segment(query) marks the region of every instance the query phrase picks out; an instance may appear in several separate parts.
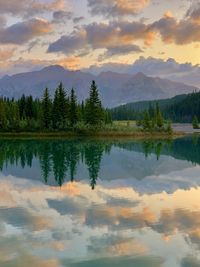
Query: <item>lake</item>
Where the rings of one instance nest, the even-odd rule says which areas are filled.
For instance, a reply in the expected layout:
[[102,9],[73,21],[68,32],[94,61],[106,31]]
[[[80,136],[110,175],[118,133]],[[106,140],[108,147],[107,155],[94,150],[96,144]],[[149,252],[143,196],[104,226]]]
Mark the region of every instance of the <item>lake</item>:
[[144,141],[103,139],[35,140],[0,140],[0,266],[5,267],[101,267],[128,267],[132,266],[141,267],[196,267],[200,265],[200,137],[187,137],[170,141],[148,140]]

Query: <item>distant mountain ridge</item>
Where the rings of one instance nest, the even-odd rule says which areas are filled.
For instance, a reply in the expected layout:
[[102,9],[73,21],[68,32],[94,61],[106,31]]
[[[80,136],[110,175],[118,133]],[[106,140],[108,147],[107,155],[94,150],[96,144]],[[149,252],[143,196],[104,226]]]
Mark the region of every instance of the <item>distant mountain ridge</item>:
[[119,73],[135,74],[142,71],[145,75],[153,77],[159,77],[164,79],[168,79],[172,81],[184,83],[200,88],[200,65],[198,64],[194,65],[188,62],[182,63],[177,62],[175,59],[171,58],[164,60],[160,58],[146,57],[141,56],[134,62],[129,64],[117,63],[106,63],[99,66],[93,65],[83,71],[95,74],[97,75],[103,71],[111,71]]
[[141,72],[133,75],[114,72],[109,71],[100,73],[98,76],[90,73],[79,71],[70,71],[58,65],[51,65],[53,66],[46,67],[38,71],[29,72],[16,74],[11,76],[7,75],[0,79],[0,95],[8,97],[19,97],[23,94],[27,95],[31,95],[34,97],[41,97],[45,87],[48,87],[52,96],[58,83],[62,82],[68,92],[72,87],[75,88],[78,100],[83,100],[88,97],[89,89],[92,80],[96,80],[104,106],[111,107],[123,104],[143,100],[148,100],[165,98],[169,98],[180,94],[184,94],[199,90],[197,87],[186,85],[182,83],[174,82],[156,77],[150,77],[145,75]]

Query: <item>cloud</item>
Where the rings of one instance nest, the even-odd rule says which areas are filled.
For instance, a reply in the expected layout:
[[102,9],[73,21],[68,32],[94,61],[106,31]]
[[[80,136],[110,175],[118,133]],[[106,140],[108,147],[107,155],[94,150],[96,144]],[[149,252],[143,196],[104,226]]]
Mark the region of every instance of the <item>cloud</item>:
[[150,2],[150,0],[133,0],[135,1],[129,0],[108,0],[110,1],[104,0],[88,0],[88,6],[92,15],[102,15],[108,17],[112,16],[113,17],[118,17],[126,15],[134,15],[140,12],[146,7],[147,7]]
[[73,16],[72,12],[61,10],[57,11],[56,10],[53,14],[53,22],[56,23],[66,23],[66,20],[68,20],[72,19],[72,14]]
[[[199,229],[199,210],[195,203],[197,203],[198,189],[194,189],[190,191],[178,190],[175,194],[169,195],[165,193],[151,195],[147,194],[141,195],[128,186],[124,190],[118,182],[114,186],[105,182],[93,191],[90,188],[86,181],[74,183],[66,183],[63,188],[44,186],[39,182],[2,175],[1,180],[1,190],[8,194],[7,198],[11,208],[1,209],[1,219],[5,229],[0,242],[0,266],[52,266],[97,266],[137,266],[160,267],[168,263],[167,253],[172,250],[177,242],[182,244],[179,254],[179,258],[183,258],[181,267],[192,266],[198,266],[199,261],[191,256],[184,255],[191,249],[191,243],[187,242],[186,238]],[[82,214],[86,214],[86,220],[91,210],[93,210],[93,215],[90,219],[90,225],[86,224]],[[162,236],[173,233],[173,241],[167,243]],[[171,253],[170,263],[177,262],[177,255]],[[176,205],[171,209],[163,210],[164,207],[169,207],[173,201]],[[155,211],[143,208],[146,204],[152,208],[156,205]],[[183,195],[188,201],[182,207]],[[1,208],[5,201],[3,196],[0,200]],[[43,254],[48,256],[48,260],[42,259]],[[48,228],[48,223],[54,225]],[[43,231],[35,233],[36,229]],[[135,206],[140,199],[139,206]],[[146,256],[153,255],[156,250],[156,256]],[[178,208],[180,206],[185,209]]]
[[146,246],[139,241],[131,237],[129,238],[122,236],[118,235],[114,235],[109,233],[104,235],[100,238],[97,239],[92,237],[90,239],[90,244],[88,247],[89,251],[93,253],[98,253],[106,255],[119,256],[129,256],[144,255],[147,253],[148,249]]
[[[133,42],[137,40],[144,40],[145,44],[150,44],[154,38],[153,32],[149,31],[148,27],[144,24],[140,22],[129,22],[127,21],[120,22],[116,22],[104,23],[93,23],[82,27],[74,31],[69,35],[64,35],[56,41],[49,45],[48,52],[62,52],[66,54],[78,52],[76,51],[83,49],[83,47],[90,47],[90,49],[96,49],[107,48],[107,49],[111,48],[111,53],[118,52],[118,53],[124,49],[122,47],[125,46],[124,50],[130,50],[136,49],[136,44],[134,47]],[[116,43],[120,43],[122,48],[116,47]]]
[[143,40],[146,44],[151,42],[152,36],[152,32],[149,31],[148,27],[144,24],[140,22],[132,21],[134,22],[124,21],[120,21],[122,22],[114,21],[116,22],[111,22],[107,24],[103,23],[98,23],[100,24],[94,23],[89,25],[85,27],[85,31],[86,31],[89,44],[91,44],[95,48],[110,47],[116,45],[116,43],[120,43],[122,45],[132,44],[133,41],[139,40]]
[[9,27],[0,29],[0,43],[3,44],[19,44],[17,45],[23,44],[36,37],[44,35],[52,31],[52,25],[46,20],[39,18],[35,18],[29,20],[17,23],[10,26]]
[[189,9],[186,14],[186,17],[190,17],[190,19],[198,23],[200,23],[200,2],[193,4]]
[[[157,35],[161,36],[163,42],[166,44],[174,43],[178,45],[182,45],[200,41],[200,24],[197,20],[198,15],[198,11],[196,10],[184,19],[179,20],[172,15],[171,11],[166,11],[162,18],[149,24],[141,21],[118,20],[114,21],[110,21],[107,23],[93,23],[77,28],[70,34],[61,36],[59,39],[49,45],[48,52],[61,52],[67,54],[76,53],[81,49],[89,47],[91,51],[95,49],[108,49],[105,56],[119,55],[132,52],[137,50],[137,52],[142,52],[138,46],[136,50],[136,41],[143,41],[146,46],[151,46]],[[89,0],[89,5],[92,9],[94,13],[110,14],[111,11],[107,11],[110,7],[121,8],[125,7],[124,1],[111,1],[109,5],[107,5],[107,1],[99,1]],[[128,1],[127,10],[131,10],[132,5],[136,5],[138,11],[139,7],[146,5],[148,1]],[[120,43],[120,47],[115,45]]]
[[151,224],[151,228],[155,231],[166,236],[170,236],[175,235],[176,232],[183,233],[188,244],[191,246],[191,243],[197,245],[198,248],[200,248],[200,211],[198,210],[189,210],[178,208],[179,209],[171,210],[161,210],[161,212],[159,220],[155,224]]
[[65,5],[65,1],[63,0],[54,0],[47,3],[42,3],[41,1],[35,0],[19,0],[21,1],[15,0],[11,0],[3,1],[5,0],[0,0],[0,14],[9,14],[17,16],[28,17],[32,16],[36,14],[40,14],[49,11],[61,10],[64,9]]
[[178,45],[182,45],[200,41],[200,22],[193,18],[195,13],[193,13],[187,18],[179,21],[174,17],[171,14],[170,16],[165,14],[164,17],[159,20],[154,22],[150,27],[153,31],[157,31],[160,35],[162,39],[163,42],[167,44],[174,43]]
[[149,57],[148,58],[140,57],[139,59],[134,62],[134,64],[129,68],[134,72],[140,72],[140,71],[150,75],[166,76],[177,73],[178,74],[184,74],[190,72],[200,71],[200,67],[198,65],[194,66],[190,63],[182,63],[180,64],[177,62],[172,58],[165,60],[157,58]]
[[173,58],[168,58],[166,61],[160,58],[156,58],[150,57],[146,58],[141,55],[133,64],[111,63],[102,64],[100,67],[95,66],[95,65],[86,70],[95,74],[98,74],[105,71],[111,71],[120,73],[124,73],[135,74],[139,72],[142,72],[147,75],[165,78],[175,81],[193,85],[198,87],[200,84],[200,65],[193,65],[190,63],[180,63],[176,62]]
[[110,57],[114,56],[125,55],[132,53],[140,53],[144,51],[140,48],[140,47],[136,45],[133,45],[129,44],[131,45],[117,46],[109,47],[105,53],[99,56],[99,60],[103,60]]
[[87,225],[96,227],[99,226],[103,226],[107,225],[113,229],[127,229],[142,228],[147,226],[148,225],[155,223],[156,219],[155,215],[149,210],[150,209],[145,208],[140,212],[134,212],[134,210],[130,207],[118,207],[112,206],[114,207],[110,207],[103,205],[104,206],[100,206],[88,209],[86,216],[86,223]]
[[16,227],[23,227],[28,229],[26,230],[37,231],[48,229],[52,227],[52,225],[47,218],[40,216],[36,215],[38,216],[33,215],[25,209],[16,207],[12,208],[1,209],[1,221],[3,221],[7,223]]
[[85,19],[83,18],[85,17],[81,16],[79,17],[75,17],[73,20],[73,21],[75,24],[80,22]]
[[80,214],[84,212],[84,205],[80,203],[69,198],[64,198],[66,199],[58,200],[53,200],[49,199],[48,202],[48,206],[53,209],[55,209],[59,214],[64,215],[68,214],[69,215],[73,215]]
[[0,19],[0,26],[1,24],[0,28],[6,25],[6,20],[5,16],[1,16]]
[[191,255],[188,256],[182,259],[181,263],[181,267],[200,267],[200,263],[199,259],[198,259],[193,256],[189,256]]
[[[52,65],[58,65],[62,66],[67,69],[71,70],[75,70],[80,69],[82,62],[81,58],[77,57],[65,57],[60,59],[50,60],[46,59],[42,60],[36,59],[26,59],[21,57],[16,60],[9,58],[9,54],[11,57],[11,52],[14,50],[9,49],[9,51],[1,50],[0,51],[0,56],[7,57],[7,61],[5,60],[1,61],[1,57],[0,59],[0,63],[1,62],[5,63],[0,65],[0,75],[3,76],[8,74],[10,75],[23,72],[27,72],[27,70],[31,71],[35,71],[40,70],[45,67]],[[31,49],[31,47],[28,48]]]
[[57,61],[52,64],[58,64],[62,66],[67,69],[71,70],[75,70],[80,69],[81,62],[81,58],[79,57],[66,57],[64,58],[59,60],[55,60]]
[[81,50],[86,44],[86,33],[83,29],[83,31],[73,32],[71,35],[67,36],[63,36],[53,43],[49,45],[48,52],[62,52],[66,54],[70,54],[76,52],[74,51]]
[[14,49],[0,49],[0,61],[3,62],[10,59],[14,54]]

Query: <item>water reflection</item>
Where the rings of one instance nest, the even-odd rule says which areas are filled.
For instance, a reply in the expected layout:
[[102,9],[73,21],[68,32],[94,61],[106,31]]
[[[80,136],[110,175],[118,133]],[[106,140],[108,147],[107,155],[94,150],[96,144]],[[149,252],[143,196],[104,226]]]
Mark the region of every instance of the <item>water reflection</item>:
[[[151,174],[142,175],[140,172],[145,168],[144,164],[147,165],[147,169],[150,170],[148,163],[152,160],[151,156],[155,155],[158,162],[160,159],[161,155],[171,156],[172,157],[179,160],[184,160],[196,164],[200,164],[200,140],[196,138],[195,142],[192,138],[187,138],[185,139],[178,139],[173,142],[169,141],[151,141],[135,142],[130,140],[128,141],[90,140],[51,140],[0,140],[0,169],[4,171],[12,166],[18,166],[24,170],[26,167],[33,168],[33,162],[36,160],[39,164],[41,175],[45,183],[48,184],[50,176],[53,176],[57,185],[61,186],[65,181],[69,180],[73,182],[78,175],[80,179],[80,173],[77,175],[77,169],[81,165],[87,167],[91,188],[94,189],[97,183],[97,181],[101,168],[103,169],[102,160],[107,154],[107,158],[112,165],[112,160],[115,160],[116,152],[123,153],[127,151],[125,158],[128,152],[143,153],[143,164],[135,168],[134,164],[137,160],[139,154],[132,154],[132,161],[128,162],[130,166],[123,166],[124,170],[133,169],[134,167],[136,178],[140,179]],[[158,163],[154,162],[149,165],[153,165],[158,167]],[[102,176],[106,175],[104,171]],[[140,171],[136,169],[140,167]]]
[[162,141],[137,142],[129,140],[56,140],[52,141],[46,140],[37,141],[33,140],[0,140],[0,160],[1,164],[0,183],[0,266],[11,267],[39,266],[44,267],[83,267],[98,266],[176,267],[193,267],[200,266],[200,196],[199,153],[200,139],[185,138],[176,140],[172,142]]

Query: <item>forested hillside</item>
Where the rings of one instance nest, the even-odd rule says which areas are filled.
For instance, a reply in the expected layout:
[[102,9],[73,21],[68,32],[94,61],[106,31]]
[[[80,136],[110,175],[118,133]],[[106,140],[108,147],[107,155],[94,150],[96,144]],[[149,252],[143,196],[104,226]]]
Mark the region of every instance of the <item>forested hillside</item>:
[[150,101],[143,101],[139,102],[131,103],[124,105],[111,109],[111,112],[113,120],[133,120],[142,119],[144,111],[149,111],[150,115],[157,104],[159,105],[163,115],[165,119],[169,119],[175,122],[191,122],[193,117],[196,115],[200,119],[200,92],[193,92],[195,93],[180,95],[176,96],[170,99],[166,99]]
[[200,117],[200,92],[196,93],[194,93],[187,95],[188,96],[181,101],[177,103],[172,103],[172,104],[167,106],[163,109],[163,113],[166,118],[170,118],[172,121],[185,122],[191,122],[193,117],[196,115],[199,119]]

